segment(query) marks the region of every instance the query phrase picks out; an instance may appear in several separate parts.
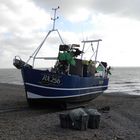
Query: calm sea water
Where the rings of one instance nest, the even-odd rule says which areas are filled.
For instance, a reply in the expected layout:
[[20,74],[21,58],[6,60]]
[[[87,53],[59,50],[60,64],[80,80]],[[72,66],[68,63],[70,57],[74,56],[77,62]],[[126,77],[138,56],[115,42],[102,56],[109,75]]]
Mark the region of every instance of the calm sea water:
[[107,92],[116,92],[130,94],[136,95],[140,95],[140,68],[114,68],[111,70],[112,74],[110,77],[110,81],[109,88]]
[[[109,87],[107,91],[105,92],[110,93],[114,92],[121,93],[137,95],[140,95],[140,68],[113,68],[111,71],[112,75],[110,77]],[[23,83],[21,75],[20,70],[14,69],[0,69],[0,83],[20,84],[21,86]]]

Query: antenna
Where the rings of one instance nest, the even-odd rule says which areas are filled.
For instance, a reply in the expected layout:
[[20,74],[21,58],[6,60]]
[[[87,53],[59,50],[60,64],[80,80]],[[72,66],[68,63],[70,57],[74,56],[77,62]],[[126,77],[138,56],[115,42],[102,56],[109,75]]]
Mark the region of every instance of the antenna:
[[52,8],[53,11],[54,9],[54,17],[50,19],[53,20],[53,29],[51,30],[55,30],[55,21],[60,17],[57,16],[56,18],[56,12],[59,8],[59,6],[56,8]]

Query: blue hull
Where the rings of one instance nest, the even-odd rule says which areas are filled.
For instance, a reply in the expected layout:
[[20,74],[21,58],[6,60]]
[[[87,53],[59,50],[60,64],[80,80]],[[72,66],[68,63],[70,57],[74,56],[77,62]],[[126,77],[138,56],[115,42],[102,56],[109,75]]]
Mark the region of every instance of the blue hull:
[[77,75],[68,75],[52,73],[48,71],[42,70],[32,69],[25,67],[24,66],[21,70],[25,87],[26,95],[27,99],[43,99],[59,101],[72,102],[78,102],[90,100],[95,98],[99,95],[103,93],[103,91],[107,89],[108,85],[108,78],[96,77],[81,77]]

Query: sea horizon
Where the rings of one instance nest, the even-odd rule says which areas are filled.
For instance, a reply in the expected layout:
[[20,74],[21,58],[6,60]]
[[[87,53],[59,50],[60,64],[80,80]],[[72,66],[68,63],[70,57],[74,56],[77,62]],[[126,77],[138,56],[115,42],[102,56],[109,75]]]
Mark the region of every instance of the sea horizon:
[[[111,72],[112,74],[108,77],[110,78],[109,83],[108,91],[107,89],[105,92],[106,93],[118,93],[127,94],[136,95],[140,95],[140,78],[139,80],[140,74],[140,67],[112,67]],[[21,71],[15,68],[0,68],[0,83],[4,83],[18,85],[23,85],[23,79],[22,81]]]

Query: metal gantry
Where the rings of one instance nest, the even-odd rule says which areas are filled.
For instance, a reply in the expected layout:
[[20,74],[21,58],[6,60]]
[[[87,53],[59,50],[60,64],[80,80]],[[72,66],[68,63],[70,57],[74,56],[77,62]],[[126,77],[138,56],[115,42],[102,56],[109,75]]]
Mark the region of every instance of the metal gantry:
[[[36,57],[40,50],[43,45],[48,37],[52,32],[57,32],[60,39],[63,45],[64,43],[64,42],[58,30],[59,29],[55,29],[55,23],[58,18],[59,18],[56,14],[56,13],[59,8],[59,6],[56,8],[52,8],[53,12],[54,10],[54,14],[53,18],[50,19],[53,20],[53,26],[51,30],[49,30],[49,31],[44,39],[41,43],[29,58],[26,63],[27,64],[31,59],[32,58],[33,58],[33,62],[32,66],[34,67],[35,59],[46,59],[51,60],[54,58],[47,57],[49,58],[45,57],[37,57],[39,58]],[[56,59],[55,57],[54,59]]]
[[[96,62],[97,61],[97,57],[99,46],[99,42],[103,40],[99,39],[97,40],[90,40],[82,41],[83,45],[83,47],[82,51],[84,52],[86,42],[87,43],[91,43],[92,45],[93,42],[97,42],[97,46],[96,50],[95,59],[94,61]],[[83,57],[83,53],[81,56],[81,60]]]

